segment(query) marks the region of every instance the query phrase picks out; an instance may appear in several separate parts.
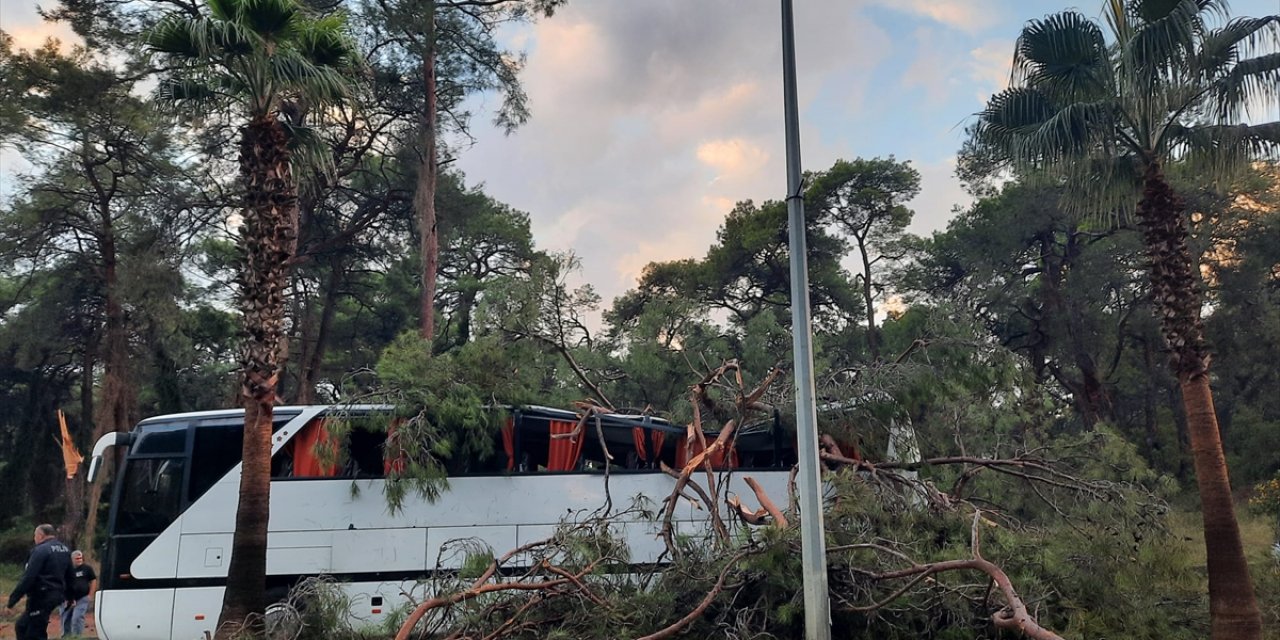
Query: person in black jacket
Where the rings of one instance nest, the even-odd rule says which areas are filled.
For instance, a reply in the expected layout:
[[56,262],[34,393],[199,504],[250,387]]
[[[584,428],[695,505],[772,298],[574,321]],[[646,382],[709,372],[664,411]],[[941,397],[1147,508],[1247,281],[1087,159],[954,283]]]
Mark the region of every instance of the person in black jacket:
[[62,607],[61,622],[62,638],[68,639],[81,636],[85,628],[85,616],[91,602],[94,590],[94,583],[97,579],[96,573],[92,567],[84,562],[84,556],[82,551],[76,550],[71,553],[72,565],[72,579],[67,585],[66,602]]
[[6,613],[15,606],[22,597],[26,596],[26,609],[15,625],[17,640],[47,640],[48,624],[51,612],[64,602],[68,586],[73,578],[73,568],[70,549],[56,538],[56,530],[52,525],[42,524],[36,528],[33,537],[35,546],[30,555],[23,574],[7,601]]

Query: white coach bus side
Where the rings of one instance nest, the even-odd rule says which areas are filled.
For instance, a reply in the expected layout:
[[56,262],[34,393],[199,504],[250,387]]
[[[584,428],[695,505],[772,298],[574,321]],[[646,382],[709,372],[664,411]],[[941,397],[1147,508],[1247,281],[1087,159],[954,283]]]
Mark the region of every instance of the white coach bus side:
[[[307,456],[326,415],[388,413],[388,407],[278,407],[272,444],[273,466],[267,564],[269,594],[279,597],[305,576],[332,575],[352,598],[351,620],[358,625],[377,626],[404,604],[418,582],[435,571],[457,569],[463,558],[461,553],[441,553],[448,541],[475,538],[499,553],[550,536],[565,518],[599,509],[606,501],[604,471],[592,468],[592,459],[602,459],[596,437],[585,437],[568,451],[569,439],[550,439],[553,429],[563,431],[577,419],[573,412],[537,407],[513,409],[510,425],[489,466],[449,477],[449,487],[432,503],[410,493],[399,511],[392,515],[383,496],[382,452],[375,435],[350,436],[349,464],[342,471]],[[94,448],[95,463],[112,445],[128,447],[115,483],[96,607],[98,633],[108,640],[198,640],[216,624],[225,584],[238,497],[242,410],[165,415],[143,421],[127,436],[109,435]],[[615,465],[607,483],[614,504],[625,504],[639,495],[658,505],[669,494],[675,481],[655,467],[661,458],[674,465],[684,458],[684,428],[643,416],[608,416],[605,421]],[[735,472],[723,474],[729,492],[751,496],[741,477],[751,474],[772,495],[784,495],[793,452],[782,443],[777,422],[740,435],[733,456],[720,461]],[[616,524],[616,533],[629,543],[632,563],[657,561],[662,549],[658,523],[637,514]],[[703,530],[707,514],[683,502],[675,516],[680,530]]]

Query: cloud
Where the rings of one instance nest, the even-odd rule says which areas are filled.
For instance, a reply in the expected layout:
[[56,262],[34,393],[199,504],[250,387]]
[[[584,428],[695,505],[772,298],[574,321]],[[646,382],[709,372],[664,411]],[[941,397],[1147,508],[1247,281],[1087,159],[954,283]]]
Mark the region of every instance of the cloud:
[[968,32],[977,32],[992,26],[1000,11],[993,0],[875,0],[878,4],[903,12],[927,18],[942,25]]
[[954,89],[960,86],[960,80],[956,72],[961,63],[940,41],[943,37],[936,28],[920,27],[913,34],[916,56],[903,75],[902,83],[905,88],[916,88],[923,91],[931,104],[940,105],[948,100]]
[[959,179],[955,177],[956,158],[952,156],[938,162],[918,164],[914,167],[920,172],[922,191],[909,205],[915,213],[910,229],[912,233],[927,235],[945,228],[947,224],[953,217],[953,209],[958,205],[962,207],[967,206],[972,202],[972,198],[964,191]]
[[0,29],[12,37],[14,48],[31,50],[43,47],[50,38],[60,41],[62,50],[66,50],[69,46],[83,43],[67,23],[46,22],[39,14],[37,3],[26,0],[0,0]]
[[697,148],[696,155],[699,160],[723,174],[739,175],[760,170],[767,162],[770,156],[764,149],[740,138],[723,140],[715,140],[704,143]]
[[916,56],[902,76],[903,87],[922,90],[930,102],[939,106],[955,97],[958,91],[972,91],[977,104],[984,104],[992,94],[1008,87],[1012,62],[1012,47],[1008,41],[1000,39],[987,40],[965,52],[962,39],[956,39],[934,27],[920,27],[913,34]]
[[989,40],[970,51],[968,63],[970,78],[979,84],[978,99],[984,103],[991,95],[1008,87],[1011,72],[1013,55],[1011,43],[1005,40]]
[[[715,231],[735,202],[745,199],[781,199],[785,190],[780,37],[776,5],[729,0],[621,2],[584,0],[569,3],[553,17],[522,33],[530,50],[522,79],[532,107],[532,120],[510,137],[482,133],[477,144],[461,154],[459,164],[473,182],[483,181],[489,194],[529,213],[538,246],[551,250],[572,250],[581,257],[586,280],[594,284],[606,301],[628,289],[648,262],[702,256],[715,239]],[[821,0],[797,13],[799,88],[802,113],[822,100],[843,100],[873,81],[869,72],[891,52],[890,37],[841,0]],[[802,123],[807,166],[818,167],[848,150],[832,148],[807,117]]]

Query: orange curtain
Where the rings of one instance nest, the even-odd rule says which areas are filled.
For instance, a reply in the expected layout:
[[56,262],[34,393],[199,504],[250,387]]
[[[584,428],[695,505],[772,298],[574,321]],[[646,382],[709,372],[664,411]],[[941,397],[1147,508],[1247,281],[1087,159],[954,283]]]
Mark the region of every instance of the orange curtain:
[[646,442],[646,434],[648,430],[641,427],[632,427],[633,439],[635,450],[640,461],[648,461]]
[[844,455],[855,460],[861,461],[862,459],[859,448],[856,442],[852,441],[836,441],[836,444]]
[[712,460],[712,467],[719,469],[731,469],[740,466],[736,449],[731,442],[725,448],[721,450],[716,454],[711,456]]
[[[400,450],[397,441],[398,437],[397,428],[403,421],[399,419],[393,421],[388,425],[387,434],[383,456],[384,476],[389,476],[394,473],[398,474],[403,473],[407,463],[407,456],[404,451]],[[395,453],[395,457],[389,457],[389,453]]]
[[653,458],[655,463],[661,460],[662,455],[662,451],[666,433],[659,430],[652,430],[650,437],[651,437],[654,451]]
[[502,442],[505,453],[507,457],[507,464],[506,468],[508,472],[514,471],[515,467],[514,432],[514,420],[509,418],[503,426],[501,430]]
[[317,447],[327,444],[336,457],[337,442],[329,434],[325,428],[323,419],[316,419],[304,426],[300,433],[290,440],[288,447],[293,459],[293,470],[292,477],[336,477],[337,463],[323,464],[317,454]]
[[[716,469],[734,468],[738,466],[738,457],[732,441],[719,451],[709,456],[712,467]],[[695,457],[705,449],[699,441],[695,439],[688,442],[687,448],[684,443],[677,447],[676,458],[676,468],[681,469],[687,464],[691,456]]]
[[[551,438],[549,442],[548,461],[547,467],[548,471],[571,471],[576,469],[584,441],[584,434],[580,434],[574,438]],[[571,434],[577,427],[576,422],[570,422],[551,420],[549,428],[551,436],[562,434]]]

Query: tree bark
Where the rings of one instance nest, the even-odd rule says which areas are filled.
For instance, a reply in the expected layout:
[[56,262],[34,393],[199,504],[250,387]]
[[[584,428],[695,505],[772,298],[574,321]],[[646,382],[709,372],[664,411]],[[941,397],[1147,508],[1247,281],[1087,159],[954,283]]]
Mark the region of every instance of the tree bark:
[[[123,431],[131,427],[136,401],[136,391],[128,371],[129,363],[128,338],[125,314],[120,298],[117,270],[117,257],[113,227],[108,203],[101,204],[102,225],[100,239],[105,307],[105,335],[103,356],[104,370],[99,402],[94,420],[93,442],[112,431]],[[96,559],[96,533],[99,506],[104,482],[95,482],[86,493],[85,507],[86,511],[85,525],[80,545],[90,561]],[[112,466],[109,459],[104,459],[101,478],[110,478]]]
[[458,319],[458,333],[456,343],[459,347],[466,345],[470,341],[471,333],[471,321],[475,308],[479,290],[479,285],[468,286],[460,293],[457,313]]
[[880,360],[879,347],[879,337],[875,319],[874,296],[873,284],[871,278],[871,262],[867,252],[866,241],[861,237],[856,237],[857,242],[862,259],[863,268],[862,281],[862,294],[867,315],[866,319],[867,331],[867,341],[870,359],[875,362]]
[[[1067,240],[1060,257],[1056,251],[1057,243],[1054,230],[1041,234],[1038,238],[1043,268],[1042,279],[1043,318],[1049,322],[1060,320],[1065,331],[1072,361],[1079,375],[1078,379],[1068,378],[1064,372],[1055,376],[1068,390],[1085,426],[1091,429],[1100,421],[1109,421],[1114,417],[1110,393],[1102,379],[1084,336],[1085,330],[1082,312],[1078,301],[1069,301],[1063,291],[1080,250],[1076,240],[1076,229],[1069,226],[1066,230]],[[1058,342],[1051,327],[1044,335],[1051,345]]]
[[[88,495],[94,488],[85,486],[84,476],[78,473],[74,478],[67,480],[65,497],[66,511],[59,533],[62,540],[75,547],[83,546],[87,561],[92,560],[96,563],[97,557],[92,548],[92,541],[81,537],[84,531],[88,512],[93,506]],[[91,338],[87,338],[82,355],[80,389],[80,404],[81,428],[92,431],[94,407],[94,397],[93,388],[96,346]]]
[[420,303],[420,334],[426,340],[433,339],[435,331],[435,303],[439,257],[438,223],[435,201],[438,174],[437,149],[438,116],[437,111],[435,6],[434,0],[427,0],[425,4],[425,24],[421,72],[425,94],[425,101],[420,124],[420,162],[413,202],[420,233],[420,250],[422,262],[422,287]]
[[317,328],[309,346],[304,349],[305,357],[300,374],[297,400],[299,404],[310,404],[314,402],[316,394],[315,386],[326,350],[327,342],[333,318],[336,312],[337,293],[342,274],[342,266],[336,262],[330,265],[330,270],[321,299],[322,308]]
[[1146,169],[1143,199],[1137,207],[1148,255],[1154,304],[1169,351],[1172,368],[1179,381],[1200,497],[1207,558],[1212,640],[1262,640],[1261,618],[1235,514],[1228,473],[1210,387],[1208,351],[1204,341],[1196,276],[1187,241],[1187,229],[1182,217],[1183,203],[1165,179],[1159,162],[1151,162]]
[[269,115],[250,122],[242,132],[240,164],[246,199],[243,224],[240,234],[244,262],[239,277],[239,293],[245,336],[241,365],[245,419],[239,499],[225,594],[216,634],[219,640],[230,638],[242,631],[256,632],[266,605],[265,586],[269,512],[271,429],[284,341],[285,290],[288,282],[288,262],[296,247],[298,204],[285,131],[280,123]]
[[1201,502],[1209,581],[1211,624],[1211,637],[1215,640],[1239,639],[1250,640],[1262,638],[1261,616],[1241,538],[1229,484],[1228,468],[1223,454],[1208,376],[1203,375],[1180,383],[1183,398]]
[[[65,479],[65,503],[66,507],[62,523],[58,530],[60,539],[66,544],[74,548],[81,548],[82,524],[84,520],[84,515],[82,508],[85,503],[86,485],[83,474],[77,472],[73,477]],[[90,553],[85,549],[86,560]]]

